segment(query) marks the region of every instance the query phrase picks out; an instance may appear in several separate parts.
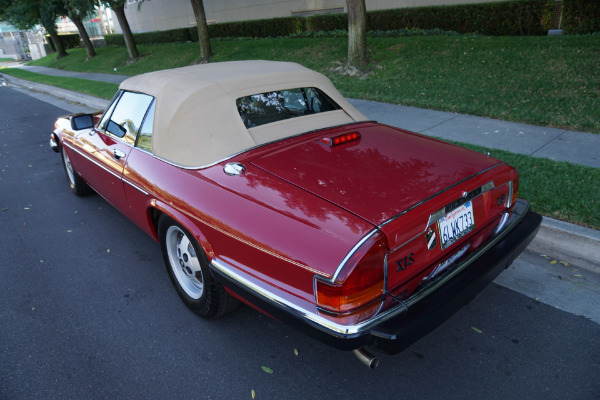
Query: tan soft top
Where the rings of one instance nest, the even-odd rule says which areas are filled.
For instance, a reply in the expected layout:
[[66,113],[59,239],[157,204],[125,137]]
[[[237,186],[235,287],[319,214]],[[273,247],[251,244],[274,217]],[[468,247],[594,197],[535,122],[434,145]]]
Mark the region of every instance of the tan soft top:
[[[143,74],[125,80],[119,87],[124,90],[146,93],[155,97],[156,103],[152,142],[152,149],[155,155],[184,167],[201,167],[211,165],[253,147],[320,128],[367,120],[368,119],[348,103],[325,76],[295,63],[264,61],[237,61],[192,66]],[[341,106],[341,110],[299,117],[247,129],[238,113],[236,101],[240,97],[280,90],[316,86]]]

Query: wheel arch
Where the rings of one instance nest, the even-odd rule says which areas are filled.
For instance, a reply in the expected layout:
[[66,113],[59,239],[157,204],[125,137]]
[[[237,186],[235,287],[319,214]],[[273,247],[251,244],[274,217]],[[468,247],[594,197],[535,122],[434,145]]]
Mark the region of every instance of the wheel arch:
[[[152,236],[157,240],[161,240],[158,235],[159,220],[163,215],[172,219],[186,229],[196,240],[204,252],[209,261],[214,257],[215,253],[210,243],[205,235],[201,226],[204,225],[200,220],[161,201],[155,200],[150,203],[149,214],[152,232]],[[203,229],[207,229],[205,225]]]

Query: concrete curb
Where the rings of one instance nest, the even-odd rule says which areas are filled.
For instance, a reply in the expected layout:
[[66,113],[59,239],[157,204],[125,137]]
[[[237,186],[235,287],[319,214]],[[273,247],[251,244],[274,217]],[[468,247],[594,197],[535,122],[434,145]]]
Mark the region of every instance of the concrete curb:
[[547,217],[543,217],[542,225],[536,237],[528,247],[528,250],[542,255],[546,255],[559,258],[560,260],[579,267],[584,268],[592,272],[600,274],[600,231],[598,231],[562,221],[557,220]]
[[[541,255],[547,255],[560,258],[560,260],[600,274],[600,231],[553,219],[548,217],[544,217],[539,232],[527,249]],[[13,85],[33,91],[69,101],[80,106],[84,106],[88,108],[104,110],[111,101],[104,99],[47,85],[16,78],[5,75],[6,80]]]
[[77,104],[85,106],[91,109],[104,110],[110,102],[110,101],[93,96],[56,87],[13,77],[5,74],[4,75],[0,74],[11,85],[37,92],[45,94]]

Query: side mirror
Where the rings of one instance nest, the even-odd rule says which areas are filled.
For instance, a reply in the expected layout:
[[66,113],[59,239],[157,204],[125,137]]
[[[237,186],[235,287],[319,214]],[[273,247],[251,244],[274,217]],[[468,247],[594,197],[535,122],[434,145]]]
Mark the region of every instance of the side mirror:
[[75,115],[71,117],[71,128],[74,130],[78,130],[89,129],[94,127],[94,119],[92,114],[78,114],[80,115]]

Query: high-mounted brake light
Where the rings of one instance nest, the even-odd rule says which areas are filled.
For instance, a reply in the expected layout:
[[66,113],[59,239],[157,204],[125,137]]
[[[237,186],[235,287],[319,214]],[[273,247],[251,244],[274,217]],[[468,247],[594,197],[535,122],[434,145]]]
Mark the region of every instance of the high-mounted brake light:
[[359,140],[361,137],[360,133],[356,132],[340,135],[333,137],[325,137],[319,140],[321,143],[327,146],[331,147],[354,141]]

